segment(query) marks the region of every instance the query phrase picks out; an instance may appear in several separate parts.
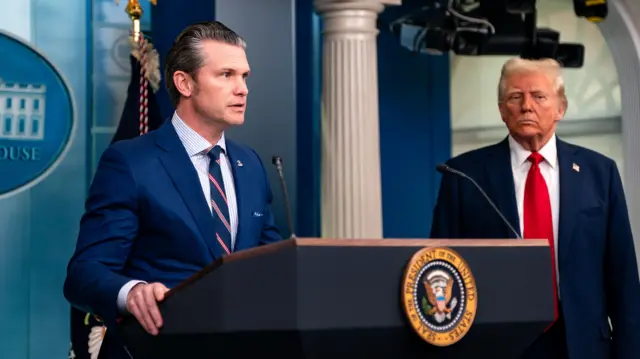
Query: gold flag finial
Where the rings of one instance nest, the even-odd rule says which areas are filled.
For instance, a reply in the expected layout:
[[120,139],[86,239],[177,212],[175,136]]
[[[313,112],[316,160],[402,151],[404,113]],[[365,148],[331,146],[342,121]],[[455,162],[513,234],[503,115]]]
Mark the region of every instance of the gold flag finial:
[[[133,42],[138,43],[141,37],[141,31],[140,20],[143,14],[143,10],[140,4],[139,0],[128,0],[125,11],[128,15],[132,21],[132,30]],[[149,0],[151,4],[155,6],[157,4],[157,0]],[[119,5],[119,0],[116,0],[116,5]]]

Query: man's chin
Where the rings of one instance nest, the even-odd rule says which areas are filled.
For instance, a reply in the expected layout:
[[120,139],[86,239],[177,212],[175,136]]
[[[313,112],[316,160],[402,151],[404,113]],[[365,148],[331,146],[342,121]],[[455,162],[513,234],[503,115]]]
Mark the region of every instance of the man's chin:
[[540,133],[540,129],[537,123],[533,122],[521,122],[516,126],[515,131],[523,135],[536,135]]
[[511,131],[512,136],[525,140],[527,139],[531,139],[537,137],[541,134],[541,132],[537,126],[529,125],[519,125],[518,127]]
[[228,126],[238,126],[243,124],[245,119],[244,120],[244,116],[230,116],[225,119],[225,123],[226,122]]

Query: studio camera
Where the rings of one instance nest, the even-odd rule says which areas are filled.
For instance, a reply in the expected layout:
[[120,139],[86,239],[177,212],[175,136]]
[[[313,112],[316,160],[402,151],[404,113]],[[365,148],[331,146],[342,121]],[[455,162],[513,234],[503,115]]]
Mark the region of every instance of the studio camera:
[[[576,43],[560,43],[560,33],[554,29],[537,27],[536,0],[426,0],[423,7],[394,21],[390,25],[391,30],[398,38],[402,46],[419,53],[437,54],[451,51],[456,54],[469,56],[514,55],[529,59],[552,58],[560,62],[564,67],[575,68],[582,67],[584,62],[584,45]],[[575,15],[594,22],[604,21],[607,14],[606,0],[574,0]]]

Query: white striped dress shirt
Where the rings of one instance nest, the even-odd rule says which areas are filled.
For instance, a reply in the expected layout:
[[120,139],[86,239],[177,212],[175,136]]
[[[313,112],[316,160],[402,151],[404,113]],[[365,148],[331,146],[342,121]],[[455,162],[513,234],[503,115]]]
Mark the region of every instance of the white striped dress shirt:
[[[172,123],[192,162],[197,172],[204,196],[211,212],[212,210],[210,188],[209,171],[210,159],[207,155],[208,150],[214,146],[211,143],[188,126],[174,113]],[[231,227],[231,248],[235,247],[236,238],[238,223],[238,215],[234,182],[231,168],[227,152],[225,137],[223,133],[217,144],[225,151],[220,154],[220,163],[226,198],[227,198],[229,214],[229,223]]]

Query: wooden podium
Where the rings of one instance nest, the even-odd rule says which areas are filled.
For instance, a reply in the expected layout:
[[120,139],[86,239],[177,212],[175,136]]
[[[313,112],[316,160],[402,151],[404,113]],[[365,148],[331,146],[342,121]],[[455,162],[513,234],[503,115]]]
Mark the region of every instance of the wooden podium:
[[[232,254],[215,262],[171,291],[160,305],[165,324],[158,336],[147,335],[132,316],[120,323],[119,334],[135,359],[215,358],[251,358],[272,356],[292,358],[517,358],[554,319],[554,306],[550,251],[546,241],[518,240],[420,240],[398,239],[372,240],[339,240],[303,238],[289,240]],[[475,291],[460,296],[459,306],[473,293],[477,306],[472,322],[465,335],[451,345],[441,346],[425,341],[413,326],[406,309],[403,291],[411,294],[403,281],[413,276],[408,270],[409,263],[426,264],[415,255],[426,248],[452,249],[463,258],[473,276]],[[428,307],[435,313],[436,304]]]

